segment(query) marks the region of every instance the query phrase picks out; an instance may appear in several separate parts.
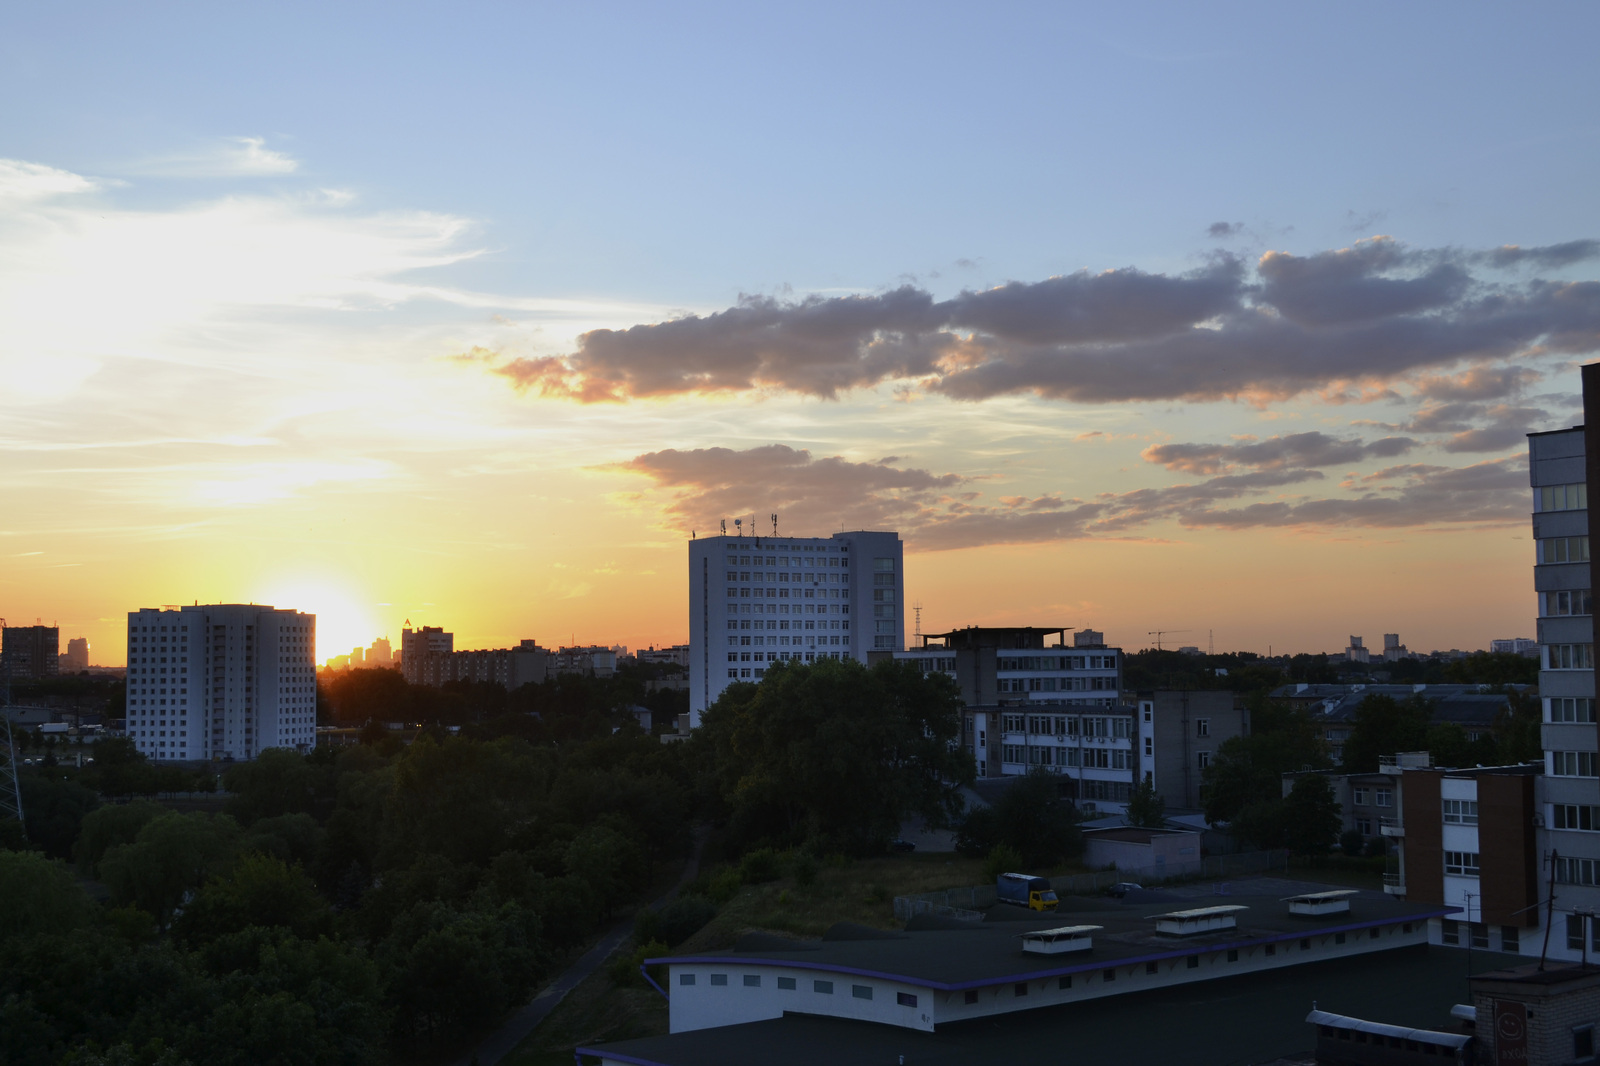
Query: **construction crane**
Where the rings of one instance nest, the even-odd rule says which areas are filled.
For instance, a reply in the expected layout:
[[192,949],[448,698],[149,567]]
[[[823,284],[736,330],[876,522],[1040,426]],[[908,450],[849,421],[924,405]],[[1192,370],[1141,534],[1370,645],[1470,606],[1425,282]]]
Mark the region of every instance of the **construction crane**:
[[1156,650],[1162,650],[1162,638],[1167,634],[1182,633],[1191,632],[1187,629],[1172,630],[1147,631],[1147,635],[1155,636]]

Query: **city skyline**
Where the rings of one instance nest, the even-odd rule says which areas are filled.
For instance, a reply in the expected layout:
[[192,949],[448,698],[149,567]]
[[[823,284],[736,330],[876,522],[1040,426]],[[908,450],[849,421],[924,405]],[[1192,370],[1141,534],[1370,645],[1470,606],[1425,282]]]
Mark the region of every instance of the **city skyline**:
[[[0,133],[0,615],[55,620],[109,665],[129,611],[170,603],[270,603],[318,615],[319,661],[413,623],[451,628],[462,647],[688,641],[683,545],[728,518],[778,514],[782,535],[824,538],[842,529],[897,529],[905,540],[904,585],[927,630],[1060,619],[1134,650],[1156,629],[1242,651],[1334,651],[1355,633],[1399,632],[1413,649],[1472,648],[1534,632],[1526,434],[1579,422],[1578,371],[1600,336],[1600,210],[1585,184],[1600,155],[1587,107],[1600,77],[1583,49],[1600,16],[1585,8],[1473,13],[1444,25],[1421,9],[1345,15],[1261,7],[1223,18],[1173,5],[1119,12],[1014,6],[980,26],[955,7],[663,13],[499,10],[387,13],[293,7],[139,14],[91,4],[92,18],[32,7],[0,14],[0,87],[16,102]],[[1509,59],[1538,55],[1538,79]]]

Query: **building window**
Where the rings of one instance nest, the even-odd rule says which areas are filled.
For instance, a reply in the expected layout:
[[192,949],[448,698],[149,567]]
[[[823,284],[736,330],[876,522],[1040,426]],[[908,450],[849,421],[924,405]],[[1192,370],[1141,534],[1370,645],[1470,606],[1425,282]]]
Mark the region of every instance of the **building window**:
[[1560,883],[1592,886],[1597,884],[1596,875],[1600,863],[1593,859],[1556,857],[1555,880]]
[[979,993],[975,990],[966,990],[964,994],[964,1004],[971,1005],[978,1003],[979,997]]
[[1115,981],[1116,976],[1116,970],[1113,968],[1109,968],[1102,971],[1102,981],[1107,983]]
[[1584,916],[1574,914],[1566,916],[1567,945],[1569,950],[1580,951],[1584,948],[1584,931],[1585,920]]
[[1479,876],[1479,857],[1478,853],[1446,851],[1444,855],[1445,873],[1464,876]]
[[1441,919],[1441,944],[1455,946],[1459,946],[1459,923],[1451,919]]
[[914,994],[899,992],[897,995],[897,1004],[903,1006],[915,1008],[918,1004],[918,997]]
[[1268,957],[1273,957],[1276,953],[1276,944],[1272,943],[1265,944],[1265,955]]
[[1355,829],[1364,836],[1372,836],[1372,823],[1370,818],[1355,818]]
[[1475,948],[1488,949],[1490,941],[1488,925],[1481,923],[1469,923],[1470,937],[1471,946]]
[[1209,719],[1201,718],[1196,720],[1196,737],[1209,737]]
[[1581,1025],[1572,1029],[1573,1043],[1573,1059],[1578,1060],[1589,1059],[1594,1057],[1594,1037],[1592,1024]]
[[760,987],[762,978],[758,975],[743,975],[743,983],[744,987]]
[[1452,824],[1473,825],[1478,824],[1478,805],[1476,801],[1446,799],[1443,802],[1443,822]]
[[1197,761],[1199,770],[1204,770],[1209,766],[1212,752],[1208,751],[1202,751],[1197,753]]
[[1393,789],[1385,788],[1378,788],[1374,790],[1375,806],[1382,808],[1392,808],[1394,804],[1394,793]]
[[713,986],[723,986],[727,985],[727,975],[714,973],[710,975],[710,984]]
[[852,997],[856,999],[869,1000],[873,999],[873,990],[871,986],[861,985],[852,985]]
[[1596,777],[1596,752],[1550,751],[1550,772],[1552,776]]
[[1589,724],[1595,723],[1594,700],[1589,698],[1550,698],[1546,701],[1548,706],[1548,720],[1553,723],[1566,723]]
[[1058,990],[1069,990],[1072,986],[1072,975],[1063,975],[1058,978]]
[[1556,591],[1541,593],[1539,597],[1541,615],[1546,617],[1557,616],[1588,616],[1593,614],[1593,605],[1592,590],[1588,589]]
[[1239,958],[1238,949],[1230,949],[1227,953],[1227,962],[1237,962]]
[[834,991],[833,982],[822,980],[814,980],[814,992],[818,993],[831,995]]
[[1146,962],[1146,971],[1147,975],[1154,975],[1158,973],[1158,964],[1154,961]]
[[[1353,802],[1354,805],[1367,805],[1369,801],[1369,789],[1361,787],[1357,787],[1352,790]],[[1332,730],[1329,734],[1329,739],[1343,739],[1343,737],[1335,738],[1332,735]]]
[[680,986],[693,986],[696,982],[696,975],[692,973],[684,973],[680,975]]
[[1593,831],[1600,828],[1600,807],[1588,805],[1556,804],[1551,807],[1551,827],[1555,829]]
[[1537,561],[1542,564],[1589,562],[1589,537],[1583,536],[1541,539],[1537,543]]
[[1539,512],[1586,509],[1586,483],[1562,484],[1564,485],[1543,486],[1536,490],[1536,504]]
[[1551,670],[1593,670],[1593,644],[1552,644],[1544,646],[1546,661],[1545,668]]
[[1345,944],[1347,939],[1346,933],[1340,932],[1335,935],[1335,944],[1340,945]]
[[1517,927],[1511,926],[1501,926],[1501,948],[1503,952],[1514,954],[1519,952],[1519,931]]
[[1198,968],[1200,964],[1200,958],[1196,955],[1189,955],[1186,960],[1186,964],[1187,968]]

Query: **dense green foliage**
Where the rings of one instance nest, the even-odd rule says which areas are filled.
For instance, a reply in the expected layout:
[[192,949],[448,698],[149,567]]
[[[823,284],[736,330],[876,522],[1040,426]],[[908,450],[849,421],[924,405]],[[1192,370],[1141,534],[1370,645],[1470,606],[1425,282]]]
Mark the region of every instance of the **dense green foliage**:
[[1153,782],[1147,778],[1136,783],[1132,788],[1126,811],[1126,819],[1129,825],[1144,828],[1163,828],[1165,824],[1165,804],[1163,798],[1155,790]]
[[880,854],[907,815],[915,813],[935,825],[950,824],[961,812],[960,786],[971,782],[976,771],[970,754],[956,745],[960,728],[960,697],[952,680],[941,674],[923,674],[916,664],[886,661],[869,668],[856,661],[826,659],[811,665],[778,663],[760,684],[732,684],[706,713],[690,747],[713,788],[716,812],[727,819],[729,836],[737,846],[809,844],[817,853]]
[[[225,772],[226,811],[180,812],[150,801],[100,802],[88,782],[104,783],[106,766],[144,772],[123,755],[83,771],[51,766],[24,774],[29,788],[53,803],[42,845],[106,887],[110,905],[93,903],[65,864],[37,851],[0,853],[0,1062],[158,1064],[257,1062],[363,1064],[455,1049],[521,1003],[559,955],[582,945],[608,916],[643,893],[654,872],[686,851],[692,812],[685,753],[627,727],[613,735],[603,714],[593,740],[538,746],[513,736],[490,739],[425,735],[393,755],[362,746],[304,756],[278,749]],[[677,930],[698,916],[676,914]]]
[[1010,785],[993,806],[977,808],[968,814],[957,832],[957,850],[966,855],[995,857],[997,853],[1014,867],[1045,868],[1082,853],[1084,845],[1074,808],[1060,793],[1061,778],[1039,766]]
[[1146,649],[1124,655],[1125,688],[1136,691],[1162,688],[1231,690],[1241,694],[1265,694],[1286,683],[1482,684],[1502,692],[1507,685],[1537,685],[1538,660],[1507,653],[1475,653],[1455,660],[1429,659],[1403,659],[1393,662],[1354,663],[1337,656],[1301,654],[1270,659],[1248,652],[1217,655],[1197,655],[1167,650]]

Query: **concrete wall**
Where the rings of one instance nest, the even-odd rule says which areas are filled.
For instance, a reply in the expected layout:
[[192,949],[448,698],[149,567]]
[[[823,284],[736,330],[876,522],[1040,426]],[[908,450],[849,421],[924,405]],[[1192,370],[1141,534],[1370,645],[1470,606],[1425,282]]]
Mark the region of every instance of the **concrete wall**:
[[1118,870],[1158,871],[1162,876],[1177,876],[1201,872],[1201,835],[1197,833],[1170,833],[1154,835],[1149,844],[1088,833],[1083,863],[1091,869],[1104,869],[1114,864]]

